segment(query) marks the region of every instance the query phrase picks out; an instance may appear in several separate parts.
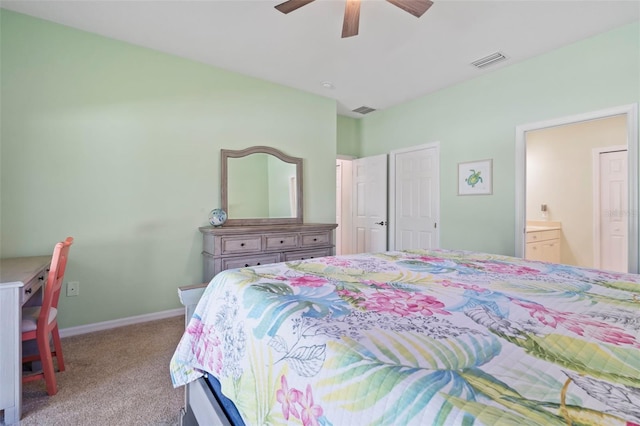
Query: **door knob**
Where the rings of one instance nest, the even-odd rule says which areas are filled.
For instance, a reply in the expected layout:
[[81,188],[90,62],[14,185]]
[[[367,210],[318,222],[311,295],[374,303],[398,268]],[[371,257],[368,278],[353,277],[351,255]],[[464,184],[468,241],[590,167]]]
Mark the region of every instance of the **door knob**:
[[383,226],[387,225],[387,222],[385,221],[379,221],[381,222],[376,222],[375,224]]

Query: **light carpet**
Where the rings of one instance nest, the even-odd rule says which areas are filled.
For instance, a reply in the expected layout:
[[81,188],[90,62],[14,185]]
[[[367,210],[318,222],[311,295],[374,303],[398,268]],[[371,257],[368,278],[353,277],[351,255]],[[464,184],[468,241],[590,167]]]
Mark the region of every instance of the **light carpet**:
[[63,338],[62,343],[66,371],[56,374],[58,383],[58,393],[51,397],[47,395],[43,380],[28,383],[23,386],[23,426],[36,425],[175,425],[179,424],[179,413],[184,404],[184,388],[173,389],[168,370],[170,359],[184,330],[184,317],[178,316],[170,318],[138,324],[92,333]]

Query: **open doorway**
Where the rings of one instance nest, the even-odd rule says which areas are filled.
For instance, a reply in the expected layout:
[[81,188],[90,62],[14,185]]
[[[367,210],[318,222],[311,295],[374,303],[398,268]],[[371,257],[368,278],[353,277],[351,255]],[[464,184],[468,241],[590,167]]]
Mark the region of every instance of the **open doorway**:
[[[627,238],[609,238],[609,250],[596,251],[599,236],[607,234],[599,231],[610,228],[611,220],[619,221],[620,212],[628,211],[626,162],[623,175],[618,173],[615,180],[604,186],[595,180],[600,176],[605,177],[594,165],[594,149],[603,153],[618,151],[623,147],[626,155],[627,143],[626,118],[623,114],[614,116],[530,131],[526,133],[526,215],[527,235],[529,242],[535,234],[539,236],[550,235],[539,230],[555,227],[559,237],[557,258],[548,260],[580,267],[600,267],[621,272],[627,271]],[[616,202],[616,206],[602,205],[598,202],[601,188],[609,190],[608,205]],[[603,261],[596,254],[616,254],[615,262]],[[619,164],[619,153],[616,158],[608,161],[607,165]],[[544,250],[544,244],[525,243],[527,248],[539,246]],[[531,233],[531,224],[537,228]],[[623,229],[627,231],[626,221]],[[615,215],[609,214],[615,210]]]
[[[526,226],[548,223],[561,229],[560,263],[591,267],[604,267],[596,257],[597,250],[594,246],[594,241],[602,228],[596,213],[597,193],[594,183],[593,150],[616,151],[603,145],[605,139],[610,140],[609,145],[624,145],[627,150],[625,174],[627,186],[624,190],[626,197],[624,206],[611,208],[623,222],[627,238],[622,249],[628,258],[625,270],[638,272],[638,157],[637,104],[521,126],[516,129],[516,256],[522,256],[526,253],[527,241],[531,239]],[[590,137],[598,134],[603,135],[607,132],[597,130],[597,126],[610,124],[618,122],[620,137]],[[570,147],[568,141],[573,141],[574,147]],[[540,140],[547,143],[546,148]]]
[[336,255],[352,254],[352,192],[352,163],[353,157],[339,156],[336,162],[336,222],[338,226],[336,229]]
[[382,154],[375,156],[359,158],[338,157],[336,165],[336,221],[338,225],[336,232],[336,254],[354,254],[368,252],[382,252],[387,250],[387,154]]

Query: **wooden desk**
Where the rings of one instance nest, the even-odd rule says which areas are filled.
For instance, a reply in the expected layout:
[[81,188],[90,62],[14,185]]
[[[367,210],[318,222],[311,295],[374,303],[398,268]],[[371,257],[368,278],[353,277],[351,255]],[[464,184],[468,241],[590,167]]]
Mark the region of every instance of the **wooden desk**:
[[4,410],[4,421],[5,425],[19,424],[21,417],[22,381],[22,351],[21,330],[22,308],[43,286],[47,278],[47,273],[51,260],[51,256],[28,257],[0,259],[0,343],[0,384],[0,410]]

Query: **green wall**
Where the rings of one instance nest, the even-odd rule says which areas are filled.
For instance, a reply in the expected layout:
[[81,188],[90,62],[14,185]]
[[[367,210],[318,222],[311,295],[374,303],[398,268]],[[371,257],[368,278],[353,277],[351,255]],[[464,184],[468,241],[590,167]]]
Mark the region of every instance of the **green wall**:
[[266,177],[269,175],[268,168],[268,158],[267,154],[259,153],[255,153],[241,158],[227,158],[227,213],[232,217],[237,219],[246,218],[256,218],[269,217],[269,183]]
[[[637,22],[516,64],[499,69],[479,77],[389,109],[372,113],[361,119],[361,148],[358,156],[369,156],[388,152],[392,150],[439,141],[441,154],[441,247],[467,249],[510,255],[514,254],[515,224],[515,128],[519,125],[640,102],[640,26]],[[457,164],[461,162],[492,158],[494,175],[493,196],[457,196]]]
[[[336,115],[335,101],[0,9],[0,111],[0,255],[4,257],[49,254],[55,242],[71,234],[75,239],[66,279],[80,282],[80,296],[60,299],[60,321],[63,328],[180,307],[175,287],[200,282],[202,272],[200,227],[207,224],[208,211],[220,205],[219,150],[268,145],[304,159],[305,219],[308,223],[335,221],[335,155],[368,156],[437,141],[441,142],[441,246],[513,254],[515,211],[515,126],[640,101],[640,25],[635,23],[479,77],[404,104],[355,119]],[[486,158],[494,160],[494,194],[490,196],[456,196],[457,162]]]
[[361,126],[361,121],[355,118],[343,116],[337,116],[337,154],[347,156],[357,157],[360,156],[361,148],[360,144],[361,142],[361,134],[360,130]]
[[0,255],[4,257],[49,254],[55,243],[69,235],[75,237],[65,280],[80,281],[80,296],[60,298],[60,320],[62,328],[178,308],[177,287],[202,281],[201,236],[197,228],[207,224],[208,212],[220,204],[220,148],[241,149],[254,145],[270,145],[290,155],[304,158],[305,219],[309,222],[334,222],[335,213],[336,101],[197,63],[0,9],[1,60],[0,231]]
[[268,185],[268,194],[269,198],[268,203],[269,209],[268,213],[269,217],[280,217],[284,218],[297,216],[295,206],[292,212],[292,186],[291,179],[296,177],[296,165],[284,162],[274,156],[269,156],[268,161],[268,173],[267,177]]

